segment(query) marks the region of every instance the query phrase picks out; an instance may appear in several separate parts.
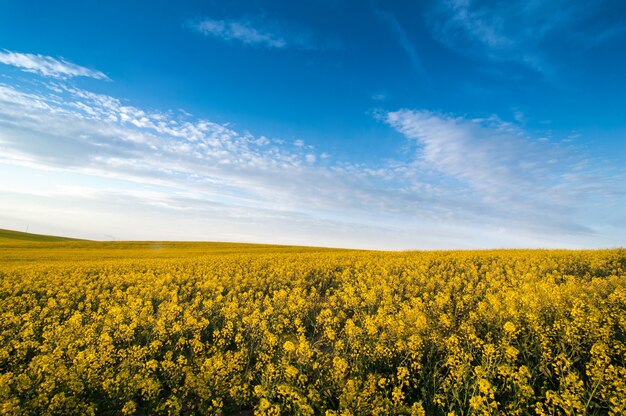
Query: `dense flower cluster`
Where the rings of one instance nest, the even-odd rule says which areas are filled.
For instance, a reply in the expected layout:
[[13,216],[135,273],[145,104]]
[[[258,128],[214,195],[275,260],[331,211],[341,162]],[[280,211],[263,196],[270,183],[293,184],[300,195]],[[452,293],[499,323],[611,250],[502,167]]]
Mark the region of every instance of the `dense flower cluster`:
[[626,250],[585,251],[538,251],[370,252],[208,244],[55,243],[18,245],[0,244],[0,414],[179,414],[342,415],[599,414],[626,415]]

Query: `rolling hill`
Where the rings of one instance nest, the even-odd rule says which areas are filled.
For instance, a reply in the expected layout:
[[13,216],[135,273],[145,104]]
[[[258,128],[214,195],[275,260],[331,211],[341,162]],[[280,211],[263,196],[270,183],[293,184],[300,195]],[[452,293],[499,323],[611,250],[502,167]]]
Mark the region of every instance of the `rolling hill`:
[[18,241],[37,242],[53,242],[76,241],[85,241],[78,239],[64,237],[45,235],[22,232],[11,230],[0,229],[0,242],[14,242]]

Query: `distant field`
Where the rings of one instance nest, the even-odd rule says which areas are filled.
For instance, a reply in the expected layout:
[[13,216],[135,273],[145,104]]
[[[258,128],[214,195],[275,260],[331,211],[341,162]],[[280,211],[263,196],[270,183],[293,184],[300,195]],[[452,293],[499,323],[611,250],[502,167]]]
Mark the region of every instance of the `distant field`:
[[81,241],[81,240],[70,238],[36,234],[29,233],[10,230],[0,229],[0,242],[24,241],[39,242],[49,242],[72,241]]
[[66,241],[44,244],[18,240],[0,243],[0,414],[164,414],[355,415],[588,414],[626,415],[626,250],[578,251],[521,250],[428,252],[376,252],[226,243],[92,242]]

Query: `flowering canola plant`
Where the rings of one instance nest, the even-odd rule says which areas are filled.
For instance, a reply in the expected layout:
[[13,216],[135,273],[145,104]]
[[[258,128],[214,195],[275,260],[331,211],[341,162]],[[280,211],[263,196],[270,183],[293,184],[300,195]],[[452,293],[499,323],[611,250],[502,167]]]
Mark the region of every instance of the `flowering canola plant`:
[[622,249],[589,251],[511,250],[488,251],[382,252],[208,243],[0,243],[0,415],[128,414],[389,415],[537,415],[626,414],[626,251]]

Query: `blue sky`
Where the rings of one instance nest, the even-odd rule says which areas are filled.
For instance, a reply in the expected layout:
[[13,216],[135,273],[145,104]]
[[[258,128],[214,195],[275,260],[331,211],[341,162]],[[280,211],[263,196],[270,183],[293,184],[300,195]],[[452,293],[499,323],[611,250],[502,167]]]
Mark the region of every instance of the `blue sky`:
[[73,2],[28,2],[7,0],[0,3],[0,227],[97,239],[242,241],[375,248],[602,247],[626,245],[626,101],[626,4],[618,1],[344,1],[289,2],[285,1]]

